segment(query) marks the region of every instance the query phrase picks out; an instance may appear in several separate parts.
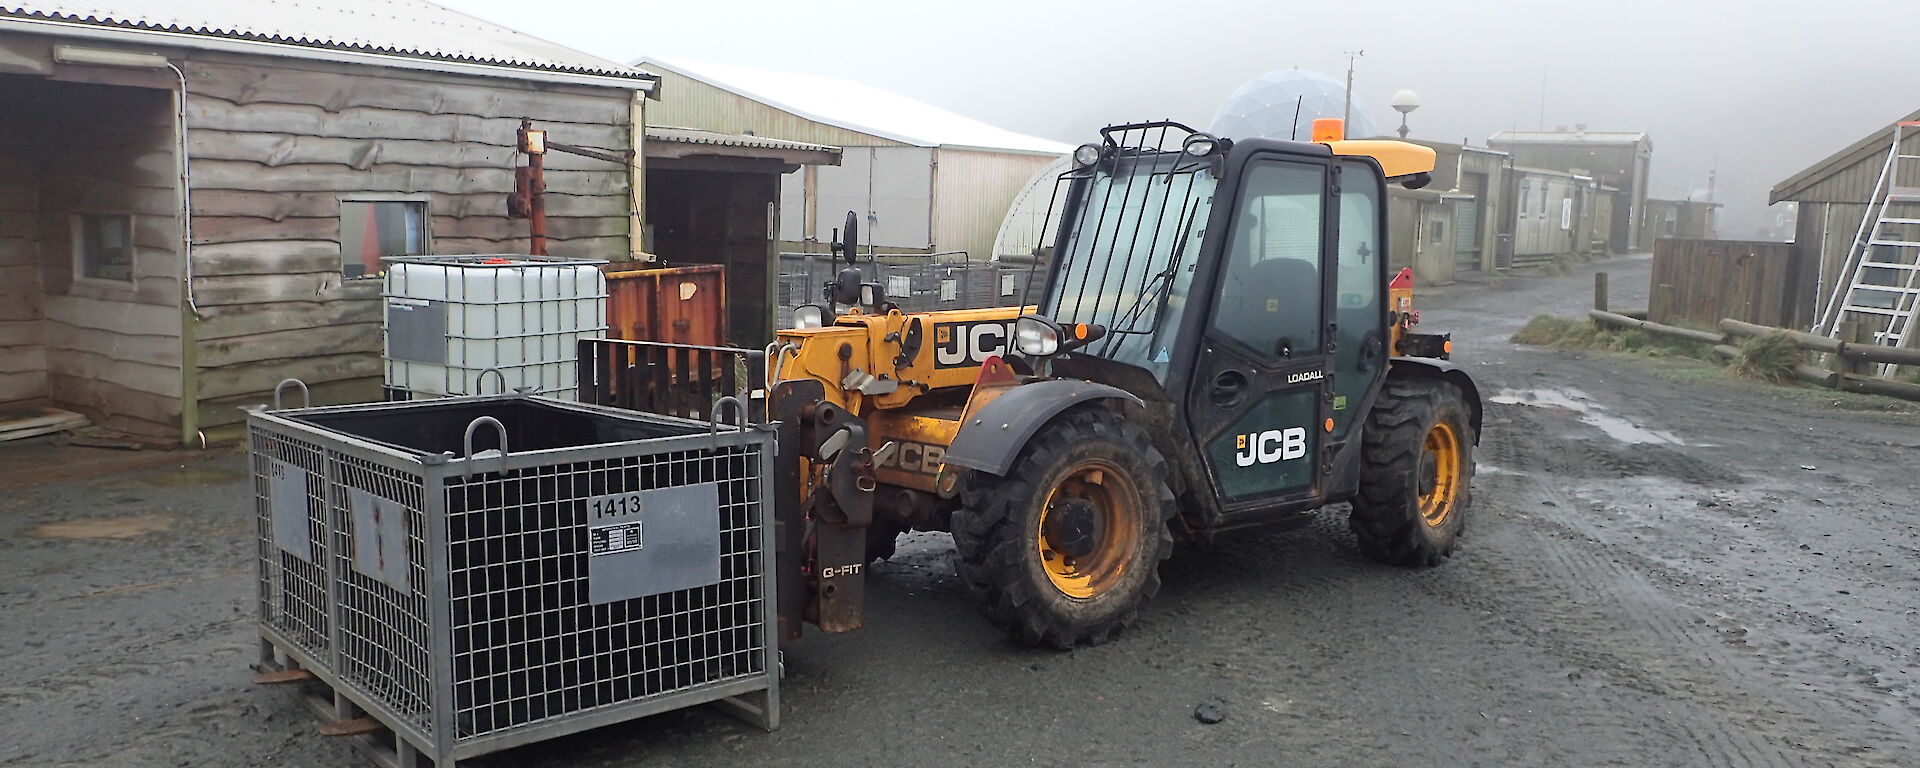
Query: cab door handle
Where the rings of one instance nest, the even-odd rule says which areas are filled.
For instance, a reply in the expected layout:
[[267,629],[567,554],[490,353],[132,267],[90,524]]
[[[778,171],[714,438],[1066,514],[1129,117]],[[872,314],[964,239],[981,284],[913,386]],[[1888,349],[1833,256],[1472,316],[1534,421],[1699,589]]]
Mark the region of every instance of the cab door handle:
[[1221,407],[1232,407],[1244,401],[1249,382],[1246,374],[1240,371],[1229,369],[1220,372],[1214,377],[1209,395],[1215,405]]

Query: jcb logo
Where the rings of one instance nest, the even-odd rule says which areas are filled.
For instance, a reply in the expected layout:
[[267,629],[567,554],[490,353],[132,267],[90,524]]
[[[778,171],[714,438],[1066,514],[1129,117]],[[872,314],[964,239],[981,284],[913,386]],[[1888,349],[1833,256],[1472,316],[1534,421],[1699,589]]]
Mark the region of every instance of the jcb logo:
[[1307,433],[1304,428],[1295,427],[1282,430],[1270,430],[1236,436],[1237,448],[1235,460],[1237,466],[1244,467],[1303,458],[1307,453],[1306,441]]
[[986,321],[971,323],[941,323],[935,325],[935,360],[937,369],[982,365],[988,357],[1005,354],[1013,331],[1013,322]]
[[895,468],[905,471],[931,475],[937,474],[944,462],[944,446],[913,442],[900,441],[898,449],[883,462],[882,468]]

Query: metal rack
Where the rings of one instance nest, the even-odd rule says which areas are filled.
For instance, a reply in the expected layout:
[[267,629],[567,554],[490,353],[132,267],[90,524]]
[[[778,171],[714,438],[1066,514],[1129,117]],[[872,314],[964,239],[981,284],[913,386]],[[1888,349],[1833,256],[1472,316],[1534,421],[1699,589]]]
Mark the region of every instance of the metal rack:
[[[881,284],[891,301],[907,313],[1017,305],[1033,269],[1032,265],[966,260],[964,251],[932,254],[880,255],[871,260],[863,259],[858,265],[870,279]],[[822,286],[834,279],[843,264],[829,254],[781,253],[777,301],[779,322],[786,322],[796,306],[821,302]]]
[[318,706],[335,725],[372,719],[382,732],[355,737],[377,762],[410,768],[423,755],[436,766],[637,717],[708,702],[721,702],[769,731],[778,725],[769,475],[773,435],[762,427],[698,422],[519,394],[252,412],[249,418],[257,520],[262,667],[270,673],[325,684],[333,696]]

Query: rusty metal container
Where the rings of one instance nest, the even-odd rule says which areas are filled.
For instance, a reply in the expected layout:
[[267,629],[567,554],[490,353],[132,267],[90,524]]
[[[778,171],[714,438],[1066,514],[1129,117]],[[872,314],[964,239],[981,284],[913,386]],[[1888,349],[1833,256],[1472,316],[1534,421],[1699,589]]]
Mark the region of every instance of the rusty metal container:
[[608,289],[607,320],[609,338],[717,347],[726,345],[726,326],[725,267],[718,265],[698,265],[655,269],[627,270],[620,263],[603,266]]

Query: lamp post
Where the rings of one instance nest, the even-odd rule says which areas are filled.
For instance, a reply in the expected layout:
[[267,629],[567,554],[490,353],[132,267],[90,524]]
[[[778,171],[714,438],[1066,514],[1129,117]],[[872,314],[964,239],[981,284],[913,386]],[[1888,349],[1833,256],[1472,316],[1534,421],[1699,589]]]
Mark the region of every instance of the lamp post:
[[1415,92],[1403,88],[1392,97],[1391,106],[1402,115],[1401,126],[1397,129],[1399,136],[1402,140],[1406,139],[1410,131],[1407,124],[1407,115],[1420,107],[1419,98]]
[[1343,129],[1350,123],[1352,98],[1352,92],[1355,62],[1357,58],[1364,56],[1364,50],[1346,51],[1349,62],[1346,79],[1345,100],[1343,107],[1342,123]]

